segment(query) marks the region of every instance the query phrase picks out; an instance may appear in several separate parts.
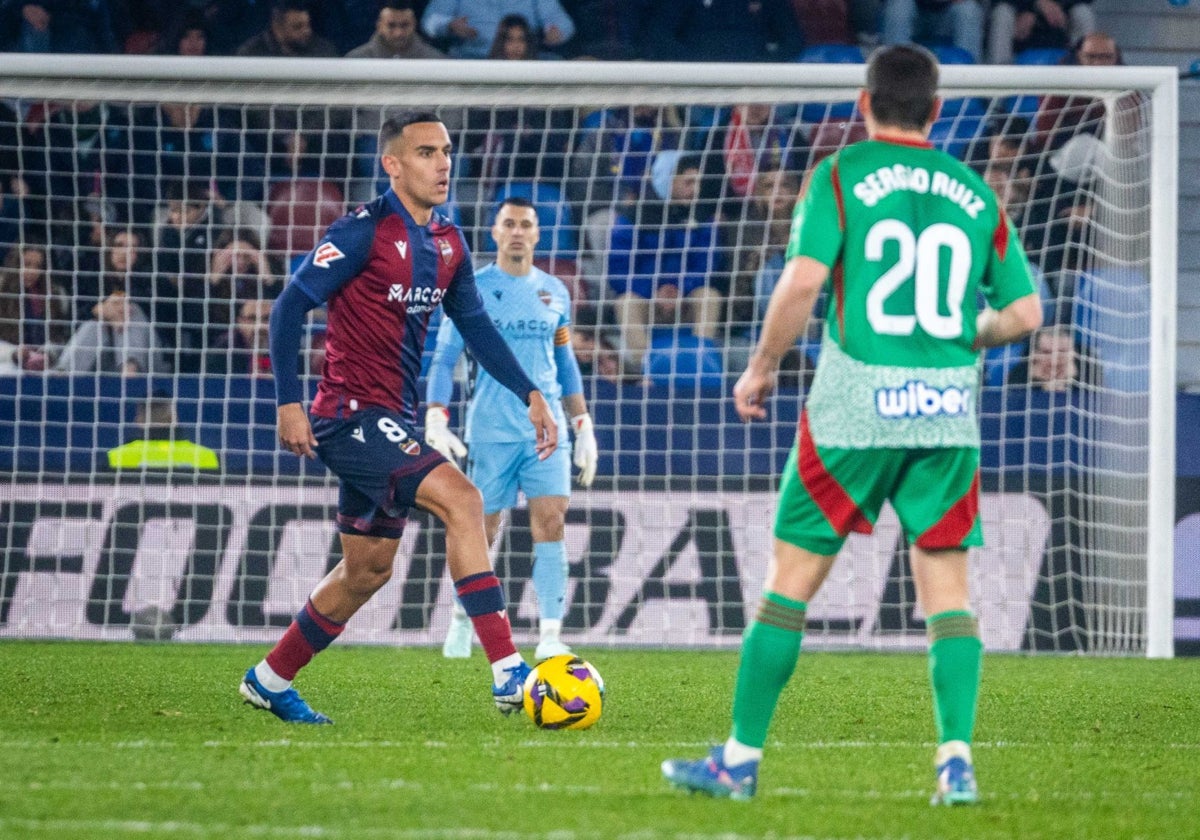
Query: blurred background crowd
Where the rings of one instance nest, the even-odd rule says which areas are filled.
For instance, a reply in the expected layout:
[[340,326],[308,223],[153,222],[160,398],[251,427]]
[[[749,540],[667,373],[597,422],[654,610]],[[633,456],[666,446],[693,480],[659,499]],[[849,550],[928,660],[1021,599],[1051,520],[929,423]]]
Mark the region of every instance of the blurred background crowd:
[[[329,222],[387,186],[377,164],[374,132],[388,109],[73,100],[0,100],[0,372],[234,373],[270,376],[266,328],[271,302]],[[488,232],[497,201],[520,194],[537,204],[542,234],[538,264],[566,281],[575,298],[575,346],[584,372],[618,382],[668,383],[675,376],[714,386],[741,369],[783,262],[795,199],[807,171],[840,146],[866,136],[853,102],[794,103],[726,102],[704,106],[441,108],[456,147],[454,191],[445,211],[464,226],[481,261],[495,248]],[[269,2],[257,0],[62,0],[34,3],[0,1],[0,50],[18,53],[89,53],[336,58],[862,63],[873,45],[918,40],[947,64],[1114,65],[1123,63],[1120,46],[1097,27],[1090,0],[484,0]],[[1146,196],[1137,194],[1138,178],[1097,177],[1117,163],[1145,161],[1147,116],[1142,98],[1032,95],[950,99],[934,127],[933,144],[969,163],[998,194],[1027,247],[1046,301],[1046,328],[1023,347],[989,355],[984,372],[989,384],[1020,383],[1057,391],[1101,386],[1138,390],[1146,383],[1127,342],[1100,342],[1111,289],[1144,286]],[[785,365],[786,376],[802,387],[817,353],[819,320]],[[319,319],[311,325],[309,371],[319,371],[324,336]],[[1117,200],[1103,192],[1115,182],[1125,191]]]

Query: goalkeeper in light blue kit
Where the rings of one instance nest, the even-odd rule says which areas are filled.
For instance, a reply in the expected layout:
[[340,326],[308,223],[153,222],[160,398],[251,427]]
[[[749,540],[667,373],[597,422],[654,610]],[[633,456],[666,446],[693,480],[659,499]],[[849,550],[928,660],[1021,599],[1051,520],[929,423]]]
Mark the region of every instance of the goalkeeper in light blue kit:
[[[571,346],[569,329],[571,301],[561,280],[532,266],[533,253],[540,234],[535,206],[523,198],[509,197],[500,205],[492,232],[498,247],[497,261],[475,273],[486,310],[527,375],[538,385],[558,414],[561,440],[557,451],[544,461],[538,458],[525,406],[485,371],[477,372],[466,414],[465,439],[470,448],[466,471],[483,495],[487,538],[494,545],[503,512],[516,504],[519,490],[527,497],[534,548],[533,582],[538,604],[539,642],[534,656],[539,660],[571,651],[560,637],[565,610],[568,563],[564,540],[564,525],[570,489],[571,447],[566,444],[562,408],[566,408],[574,434],[573,463],[580,468],[579,483],[588,487],[594,478],[598,455],[592,421],[587,411],[580,371]],[[448,426],[454,369],[464,349],[463,338],[449,320],[440,328],[428,378],[425,441],[450,460],[467,455],[467,448]],[[469,657],[474,629],[457,601],[442,653],[449,658]]]

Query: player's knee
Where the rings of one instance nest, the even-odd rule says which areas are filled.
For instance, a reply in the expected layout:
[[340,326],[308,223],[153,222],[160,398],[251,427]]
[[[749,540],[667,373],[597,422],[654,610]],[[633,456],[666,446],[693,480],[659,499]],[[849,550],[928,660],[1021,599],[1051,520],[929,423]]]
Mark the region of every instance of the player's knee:
[[536,542],[555,542],[563,539],[564,533],[564,513],[555,511],[538,515],[531,520],[531,531]]
[[392,565],[385,566],[370,565],[349,569],[346,580],[347,587],[357,595],[369,595],[374,593],[389,581],[393,573]]
[[466,483],[464,487],[456,491],[453,501],[445,508],[445,514],[442,518],[448,528],[469,527],[476,527],[484,518],[483,500],[480,491],[472,484]]

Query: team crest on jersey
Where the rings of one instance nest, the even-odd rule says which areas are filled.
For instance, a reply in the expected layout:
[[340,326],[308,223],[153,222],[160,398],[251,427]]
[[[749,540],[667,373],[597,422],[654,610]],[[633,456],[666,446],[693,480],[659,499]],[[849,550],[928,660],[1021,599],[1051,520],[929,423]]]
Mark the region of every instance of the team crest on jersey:
[[413,458],[421,452],[421,447],[418,441],[410,437],[400,443],[399,446],[404,453]]
[[345,257],[345,255],[337,246],[330,242],[325,242],[314,252],[313,259],[313,264],[322,268],[327,268],[330,263]]
[[448,265],[450,264],[453,257],[453,249],[449,242],[443,238],[436,238],[436,242],[444,262]]
[[548,307],[551,305],[552,299],[551,293],[547,290],[543,289],[538,289],[537,295],[542,304]]

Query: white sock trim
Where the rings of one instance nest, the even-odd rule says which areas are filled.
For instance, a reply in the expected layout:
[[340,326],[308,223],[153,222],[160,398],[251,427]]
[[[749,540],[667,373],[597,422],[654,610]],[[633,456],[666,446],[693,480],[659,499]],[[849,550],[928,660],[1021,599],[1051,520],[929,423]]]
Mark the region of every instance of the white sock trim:
[[734,767],[750,761],[761,761],[763,754],[763,749],[745,745],[731,737],[726,742],[723,749],[723,761],[726,767]]
[[935,756],[935,766],[939,766],[949,759],[957,757],[963,759],[969,763],[973,763],[970,745],[964,741],[958,740],[952,740],[943,743],[938,747]]
[[539,619],[539,639],[543,641],[549,639],[558,640],[561,633],[562,623],[562,619]]
[[254,669],[255,675],[261,685],[269,691],[277,693],[288,689],[292,685],[291,681],[285,679],[274,672],[264,658]]
[[508,679],[509,675],[505,672],[522,662],[523,658],[520,653],[514,653],[490,664],[493,671],[493,680],[495,685],[500,686],[504,684]]

